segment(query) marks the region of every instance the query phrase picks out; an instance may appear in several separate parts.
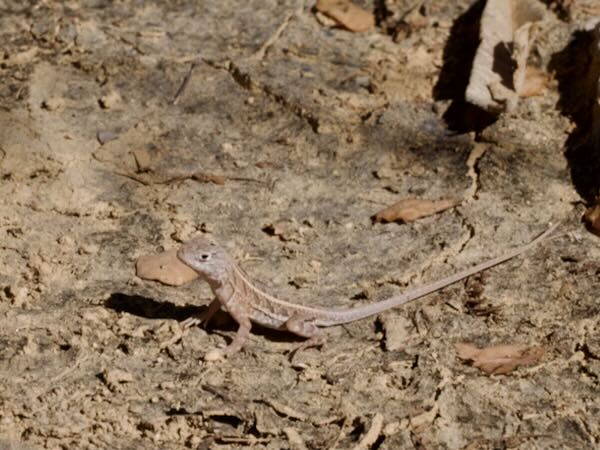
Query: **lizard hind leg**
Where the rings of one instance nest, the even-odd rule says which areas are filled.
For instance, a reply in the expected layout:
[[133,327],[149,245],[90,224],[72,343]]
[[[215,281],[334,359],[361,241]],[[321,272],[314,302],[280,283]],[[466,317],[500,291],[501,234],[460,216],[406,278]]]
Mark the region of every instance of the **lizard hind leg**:
[[297,315],[293,315],[284,323],[284,328],[295,335],[306,338],[307,340],[294,346],[290,351],[292,357],[297,352],[313,347],[320,347],[325,343],[326,339],[325,335],[312,320]]

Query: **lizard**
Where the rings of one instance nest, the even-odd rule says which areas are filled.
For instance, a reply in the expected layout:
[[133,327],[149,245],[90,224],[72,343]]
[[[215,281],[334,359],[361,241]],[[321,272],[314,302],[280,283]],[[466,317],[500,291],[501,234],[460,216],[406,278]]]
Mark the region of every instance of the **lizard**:
[[208,283],[215,297],[203,313],[183,321],[186,328],[209,320],[221,307],[238,323],[239,327],[231,343],[220,352],[215,352],[214,359],[232,355],[241,350],[250,333],[252,322],[268,328],[288,331],[298,336],[309,339],[300,346],[303,348],[316,345],[323,341],[324,337],[319,328],[345,324],[360,320],[400,306],[446,287],[468,277],[505,262],[527,251],[546,238],[559,224],[555,224],[530,242],[511,250],[504,254],[480,263],[428,284],[414,288],[381,301],[352,308],[340,309],[330,309],[306,306],[278,299],[255,286],[246,274],[222,247],[204,237],[198,237],[182,245],[177,252],[178,259],[197,272],[200,278]]

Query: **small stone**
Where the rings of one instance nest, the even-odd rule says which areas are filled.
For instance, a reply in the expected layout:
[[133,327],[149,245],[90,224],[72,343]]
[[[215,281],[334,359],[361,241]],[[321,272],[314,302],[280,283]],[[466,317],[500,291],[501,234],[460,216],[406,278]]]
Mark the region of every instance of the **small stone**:
[[203,359],[208,362],[224,359],[224,356],[222,351],[217,349],[214,349],[209,351],[204,355]]
[[164,390],[171,390],[175,388],[175,384],[173,382],[169,381],[165,382],[163,382],[159,384],[159,388],[163,389]]
[[117,139],[120,136],[115,132],[107,130],[99,130],[97,133],[97,138],[100,144],[102,145],[110,141]]
[[121,105],[122,101],[120,94],[115,91],[111,91],[110,93],[100,98],[99,101],[100,106],[104,109],[114,109]]
[[221,150],[225,152],[230,152],[232,151],[234,147],[233,144],[226,142],[221,145]]
[[78,252],[79,254],[83,254],[92,255],[97,254],[99,250],[99,246],[95,244],[91,243],[86,243],[88,244],[83,244],[79,246]]
[[64,109],[65,105],[65,100],[61,97],[51,97],[49,98],[44,100],[41,105],[43,109],[50,111],[61,111]]
[[68,247],[72,247],[74,244],[75,243],[73,238],[70,236],[65,235],[58,238],[58,243],[63,246]]
[[18,288],[14,289],[14,295],[12,303],[15,307],[24,307],[28,305],[29,290],[25,287],[23,286]]
[[140,278],[148,280],[158,281],[164,284],[174,286],[180,286],[189,282],[197,278],[198,274],[192,269],[179,260],[176,255],[177,248],[157,254],[140,256],[136,262],[136,275]]

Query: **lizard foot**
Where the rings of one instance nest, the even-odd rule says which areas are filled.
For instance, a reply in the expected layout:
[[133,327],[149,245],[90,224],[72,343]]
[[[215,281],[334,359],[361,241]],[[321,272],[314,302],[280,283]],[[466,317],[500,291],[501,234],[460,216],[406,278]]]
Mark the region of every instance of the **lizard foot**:
[[309,348],[316,347],[321,347],[325,344],[326,340],[326,336],[322,334],[318,334],[309,338],[305,341],[298,344],[292,346],[292,348],[285,352],[289,355],[290,360],[293,359],[297,352],[305,350]]
[[205,310],[200,313],[186,319],[180,323],[181,326],[184,330],[192,327],[198,325],[206,324],[214,315],[220,308],[220,304],[218,300],[214,299]]
[[202,323],[206,322],[206,319],[203,319],[199,317],[193,316],[186,319],[180,323],[181,328],[186,329],[190,328],[197,325],[201,325]]

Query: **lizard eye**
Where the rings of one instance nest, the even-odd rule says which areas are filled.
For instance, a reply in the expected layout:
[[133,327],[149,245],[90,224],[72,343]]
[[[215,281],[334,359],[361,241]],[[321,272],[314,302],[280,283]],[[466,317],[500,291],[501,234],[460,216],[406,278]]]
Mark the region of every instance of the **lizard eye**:
[[200,255],[200,259],[203,261],[208,261],[210,259],[211,255],[208,253],[204,253]]

